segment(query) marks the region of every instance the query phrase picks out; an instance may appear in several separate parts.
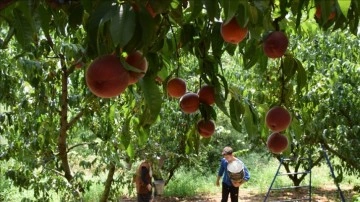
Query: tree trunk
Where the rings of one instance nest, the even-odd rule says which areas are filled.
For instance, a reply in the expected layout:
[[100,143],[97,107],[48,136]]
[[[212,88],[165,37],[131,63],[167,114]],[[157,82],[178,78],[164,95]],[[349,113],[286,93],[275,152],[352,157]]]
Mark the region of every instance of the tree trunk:
[[69,164],[68,160],[67,151],[67,138],[68,120],[67,122],[68,116],[68,108],[67,104],[68,96],[68,87],[67,83],[68,75],[66,68],[61,59],[62,67],[62,76],[61,80],[62,84],[62,88],[60,104],[61,105],[60,118],[60,133],[58,139],[58,146],[59,154],[58,154],[62,164],[62,168],[65,174],[65,177],[70,183],[73,178]]
[[107,178],[105,184],[105,188],[103,192],[102,196],[100,200],[100,202],[106,202],[108,198],[110,193],[111,187],[113,180],[113,176],[115,172],[115,165],[112,163],[110,163],[110,166]]

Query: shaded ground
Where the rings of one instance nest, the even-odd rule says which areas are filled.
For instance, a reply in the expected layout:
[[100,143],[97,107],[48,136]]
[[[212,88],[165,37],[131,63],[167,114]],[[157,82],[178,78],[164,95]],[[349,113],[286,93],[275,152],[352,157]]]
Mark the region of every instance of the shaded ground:
[[[312,201],[323,202],[336,202],[341,201],[339,192],[336,188],[324,186],[320,188],[312,188],[312,198],[311,196]],[[192,197],[188,198],[168,197],[156,197],[154,202],[218,202],[222,199],[220,193],[216,195],[208,195]],[[270,193],[269,197],[267,201],[278,200],[284,200],[304,198],[308,198],[307,190],[301,190],[297,191],[289,192],[291,191],[283,192],[277,191],[277,193]],[[239,192],[239,201],[244,202],[260,202],[265,200],[266,193],[259,193],[258,194],[256,190],[244,189]],[[352,196],[356,194],[350,186],[342,188],[342,192],[344,196],[346,201],[348,202],[352,201]],[[124,198],[119,201],[124,202],[134,202],[137,201],[133,198]],[[308,201],[307,199],[302,201]]]

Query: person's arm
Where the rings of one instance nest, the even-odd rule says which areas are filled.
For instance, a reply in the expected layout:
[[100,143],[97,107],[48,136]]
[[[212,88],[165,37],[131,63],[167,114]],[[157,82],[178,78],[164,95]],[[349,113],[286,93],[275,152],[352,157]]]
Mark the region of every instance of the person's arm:
[[244,164],[244,178],[243,179],[247,182],[250,178],[250,174],[248,170]]
[[216,181],[216,185],[219,186],[220,184],[220,180],[225,170],[224,161],[224,159],[222,159],[220,165],[220,166],[217,177]]

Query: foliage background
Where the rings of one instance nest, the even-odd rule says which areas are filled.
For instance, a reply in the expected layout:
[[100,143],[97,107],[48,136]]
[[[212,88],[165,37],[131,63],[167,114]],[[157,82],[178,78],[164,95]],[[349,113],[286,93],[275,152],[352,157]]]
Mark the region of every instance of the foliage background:
[[[182,166],[212,173],[216,171],[221,149],[226,145],[231,145],[240,156],[255,152],[278,159],[282,156],[270,155],[266,149],[266,140],[270,132],[265,126],[264,119],[267,110],[274,105],[283,105],[290,111],[293,117],[291,126],[285,133],[292,143],[283,155],[295,157],[311,154],[315,167],[323,161],[320,143],[339,161],[331,160],[337,172],[336,184],[343,179],[344,173],[359,175],[359,115],[357,111],[360,103],[356,96],[359,91],[359,2],[355,0],[330,2],[323,0],[309,1],[252,1],[236,0],[232,1],[192,0],[188,1],[166,0],[159,2],[153,0],[119,1],[35,1],[31,0],[17,1],[6,0],[0,3],[0,47],[0,93],[0,112],[1,162],[1,174],[20,190],[33,190],[36,200],[48,200],[53,192],[60,193],[61,200],[75,200],[81,198],[94,186],[104,187],[99,201],[114,200],[124,190],[133,190],[132,175],[138,161],[145,158],[151,158],[157,167],[157,175],[169,183]],[[111,53],[120,54],[142,49],[149,63],[149,70],[139,83],[128,87],[124,93],[114,99],[100,99],[91,94],[85,83],[86,68],[98,56]],[[186,79],[189,91],[195,92],[205,83],[216,87],[216,106],[203,106],[196,114],[186,115],[179,110],[178,101],[167,96],[165,89],[167,80],[175,75]],[[272,60],[267,58],[262,51],[262,40],[267,32],[281,29],[289,36],[290,42],[287,53],[280,59]],[[219,32],[221,21],[227,21],[235,16],[240,24],[249,28],[248,38],[236,46],[224,42]],[[196,122],[203,117],[215,119],[217,126],[216,134],[210,139],[201,138],[196,131]],[[152,18],[146,8],[148,2],[159,15]],[[319,4],[322,8],[321,19],[314,18],[315,8]],[[336,18],[328,20],[327,13],[336,12]],[[299,176],[291,180],[295,184],[304,180]],[[139,12],[132,9],[133,2],[140,6]],[[288,167],[303,167],[299,161]],[[156,82],[154,78],[160,78],[163,82]]]

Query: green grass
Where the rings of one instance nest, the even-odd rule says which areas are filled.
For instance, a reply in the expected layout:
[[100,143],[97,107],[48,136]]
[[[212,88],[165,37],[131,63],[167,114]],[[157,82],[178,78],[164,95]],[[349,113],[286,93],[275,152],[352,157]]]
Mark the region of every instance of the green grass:
[[[207,169],[199,170],[188,170],[183,168],[178,171],[164,189],[164,196],[189,197],[204,195],[212,195],[221,193],[221,188],[214,185],[215,184],[217,172],[204,171]],[[276,159],[269,160],[266,158],[259,157],[258,155],[250,155],[241,159],[246,163],[246,164],[251,174],[251,178],[249,182],[244,185],[241,189],[249,189],[255,193],[266,193],[273,179],[279,164]],[[16,188],[12,186],[9,180],[5,179],[4,175],[0,175],[0,201],[19,201],[19,199],[25,197],[33,200],[33,191],[22,190],[21,192]],[[312,173],[312,183],[313,187],[320,187],[324,185],[332,185],[335,189],[336,187],[330,174],[330,170],[326,163],[320,167],[313,168]],[[90,190],[83,195],[83,202],[98,201],[100,198],[104,188],[102,183],[94,183],[90,188]],[[345,175],[343,181],[339,186],[360,186],[360,179],[354,176]],[[280,186],[292,185],[290,180],[285,176],[277,177],[273,187]],[[128,190],[116,190],[120,193],[134,197],[134,192],[128,193]],[[52,201],[56,202],[60,200],[59,194],[52,193]],[[103,182],[106,178],[106,174],[99,176]],[[303,181],[303,185],[309,183],[308,178]],[[4,163],[0,163],[3,171],[6,166]],[[355,199],[352,201],[360,201],[360,197],[359,199]]]
[[99,201],[99,200],[101,197],[102,193],[104,189],[104,188],[103,184],[102,184],[95,183],[90,186],[90,190],[84,194],[83,200],[87,202],[88,200],[88,202],[95,201]]
[[190,196],[194,196],[206,193],[206,194],[217,193],[219,190],[219,188],[215,186],[216,174],[202,173],[198,171],[181,169],[177,172],[173,178],[167,185],[164,190],[164,196],[174,196],[181,197]]

